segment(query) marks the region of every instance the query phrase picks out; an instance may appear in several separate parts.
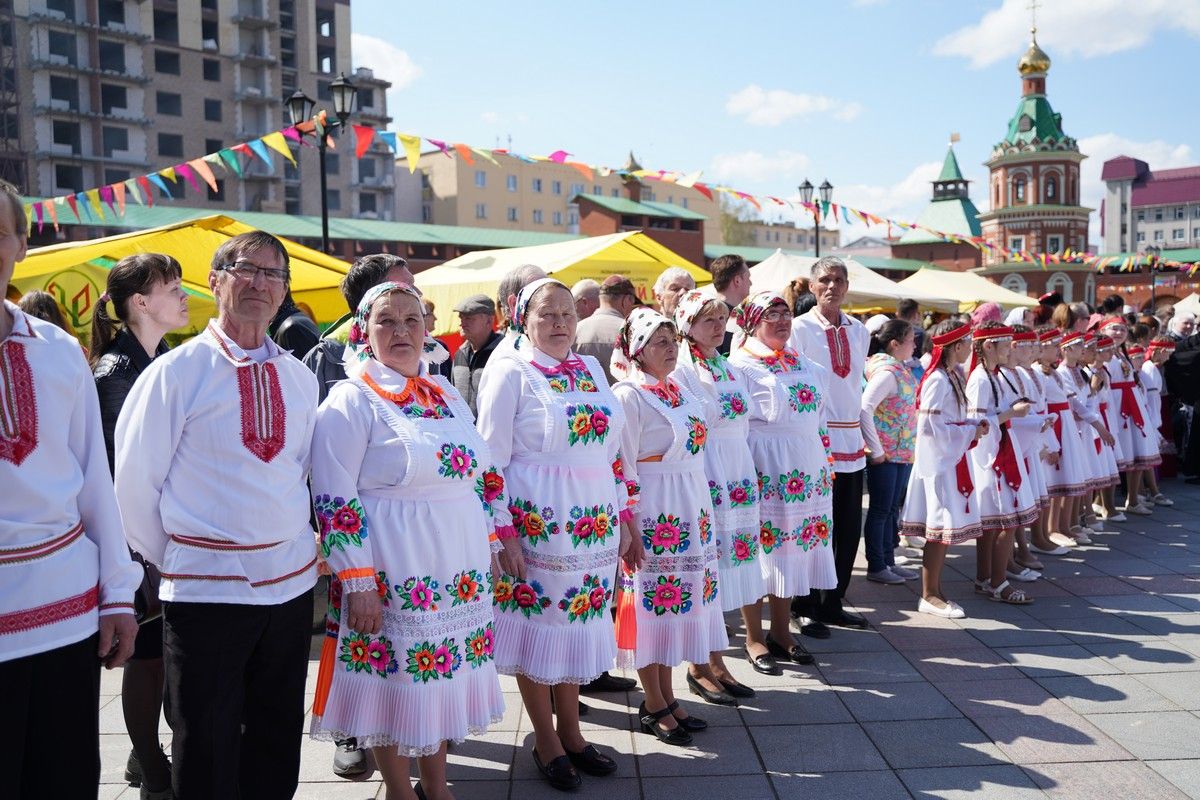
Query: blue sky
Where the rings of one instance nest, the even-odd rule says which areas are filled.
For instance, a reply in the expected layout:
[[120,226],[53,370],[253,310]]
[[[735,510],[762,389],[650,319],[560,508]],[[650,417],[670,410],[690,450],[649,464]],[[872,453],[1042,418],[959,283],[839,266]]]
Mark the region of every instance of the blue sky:
[[[1029,0],[978,2],[939,0],[858,0],[854,2],[717,2],[710,0],[569,4],[559,2],[418,4],[352,0],[354,60],[397,84],[388,97],[393,130],[487,147],[507,147],[533,155],[563,148],[585,162],[619,167],[631,148],[646,168],[704,172],[703,179],[762,194],[794,197],[799,181],[830,179],[836,200],[871,212],[913,220],[927,201],[951,131],[962,134],[956,151],[980,209],[986,208],[984,162],[1016,106],[1021,88],[1014,64],[1029,42]],[[1146,159],[1154,169],[1200,163],[1200,108],[1194,101],[1200,38],[1200,0],[1043,0],[1038,12],[1039,42],[1054,61],[1047,81],[1049,99],[1085,152],[1084,203],[1099,206],[1099,165],[1120,152]],[[1093,215],[1092,239],[1100,234]]]

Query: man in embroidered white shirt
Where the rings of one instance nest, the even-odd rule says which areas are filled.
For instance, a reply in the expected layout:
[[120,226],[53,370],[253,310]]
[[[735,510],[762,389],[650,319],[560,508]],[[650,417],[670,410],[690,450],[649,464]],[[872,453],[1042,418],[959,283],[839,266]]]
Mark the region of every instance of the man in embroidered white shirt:
[[317,554],[309,519],[310,499],[306,483],[318,390],[314,375],[266,336],[267,327],[283,300],[290,278],[287,250],[271,235],[256,231],[229,239],[214,255],[209,280],[219,314],[199,336],[154,361],[133,388],[120,415],[116,432],[116,487],[130,546],[161,569],[164,610],[165,711],[173,732],[173,790],[176,800],[225,797],[290,798],[297,787]]
[[817,297],[817,306],[795,319],[789,345],[829,371],[829,384],[825,404],[835,480],[833,486],[833,544],[838,580],[837,589],[816,591],[793,601],[793,615],[809,619],[802,629],[805,634],[819,638],[829,637],[828,625],[864,628],[867,622],[862,616],[845,610],[843,603],[861,538],[863,481],[865,466],[865,448],[862,430],[863,412],[861,406],[863,374],[870,338],[864,325],[840,310],[849,287],[847,266],[840,258],[824,256],[811,266],[810,288]]

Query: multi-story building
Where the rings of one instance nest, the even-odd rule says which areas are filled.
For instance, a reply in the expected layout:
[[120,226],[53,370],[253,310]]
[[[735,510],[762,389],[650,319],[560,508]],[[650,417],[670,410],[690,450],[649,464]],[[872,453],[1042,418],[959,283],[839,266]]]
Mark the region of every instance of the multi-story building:
[[[802,228],[790,223],[752,222],[753,246],[802,252],[812,254],[816,246],[816,235],[813,228]],[[820,252],[829,253],[839,246],[839,231],[820,228]]]
[[1104,162],[1101,177],[1106,185],[1106,194],[1101,206],[1101,232],[1104,253],[1144,252],[1151,247],[1163,250],[1200,247],[1200,166],[1152,171],[1146,162],[1125,155]]
[[[388,122],[385,94],[388,85],[369,70],[351,71],[350,0],[7,0],[0,7],[0,171],[31,196],[52,197],[83,191],[160,170],[278,130],[290,123],[284,100],[299,88],[332,112],[328,85],[343,72],[359,87],[359,106],[350,121],[380,127]],[[246,162],[242,179],[216,169],[217,190],[203,186],[198,193],[182,179],[169,187],[176,202],[204,208],[314,214],[320,211],[316,154],[304,147],[294,168],[278,155],[273,170],[257,158]],[[349,146],[330,153],[328,201],[332,214],[390,217],[393,161],[390,151],[381,141],[361,162],[353,159],[352,137]]]

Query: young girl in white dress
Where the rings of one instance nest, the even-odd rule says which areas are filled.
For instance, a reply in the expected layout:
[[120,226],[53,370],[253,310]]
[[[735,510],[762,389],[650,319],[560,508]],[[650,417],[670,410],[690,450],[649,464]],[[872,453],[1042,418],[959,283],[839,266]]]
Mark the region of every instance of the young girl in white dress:
[[[1161,369],[1175,348],[1174,342],[1166,337],[1157,337],[1151,340],[1146,350],[1144,360],[1139,367],[1146,396],[1147,409],[1151,419],[1151,426],[1158,440],[1160,456],[1165,446],[1165,440],[1161,434],[1162,420],[1162,395],[1164,382]],[[1162,506],[1174,506],[1173,500],[1160,493],[1154,469],[1152,468],[1146,471],[1147,493],[1154,504]]]
[[[1035,354],[1037,334],[1022,324],[1013,325],[1013,341],[1007,366],[1000,368],[998,374],[1010,396],[1030,400],[1031,408],[1026,417],[1012,420],[1012,428],[1037,510],[1037,517],[1029,525],[1030,529],[1038,527],[1042,522],[1049,505],[1049,497],[1041,460],[1046,447],[1045,435],[1050,429],[1052,421],[1047,415],[1042,387],[1026,371]],[[1030,534],[1025,527],[1019,527],[1014,536],[1016,548],[1007,572],[1008,579],[1031,583],[1039,578],[1044,566],[1030,551]]]
[[1161,463],[1156,434],[1151,438],[1153,431],[1149,429],[1148,413],[1137,389],[1140,382],[1139,376],[1125,352],[1125,343],[1128,337],[1128,327],[1121,317],[1109,317],[1101,323],[1102,332],[1113,339],[1115,347],[1114,354],[1108,365],[1111,382],[1111,408],[1116,409],[1112,422],[1115,428],[1112,433],[1119,441],[1128,465],[1125,470],[1127,497],[1122,512],[1143,516],[1152,514],[1151,508],[1141,503],[1140,498],[1144,471]]

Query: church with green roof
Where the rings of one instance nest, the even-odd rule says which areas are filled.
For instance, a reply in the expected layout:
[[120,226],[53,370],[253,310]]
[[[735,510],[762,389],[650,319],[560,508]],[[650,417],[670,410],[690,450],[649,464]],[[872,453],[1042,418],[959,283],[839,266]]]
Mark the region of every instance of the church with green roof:
[[941,172],[933,183],[932,200],[916,221],[920,227],[907,230],[892,247],[892,257],[917,259],[959,271],[977,267],[981,265],[980,250],[965,242],[955,242],[932,234],[922,228],[946,233],[963,238],[977,237],[981,235],[978,210],[969,197],[968,181],[963,175],[951,144],[947,151]]

